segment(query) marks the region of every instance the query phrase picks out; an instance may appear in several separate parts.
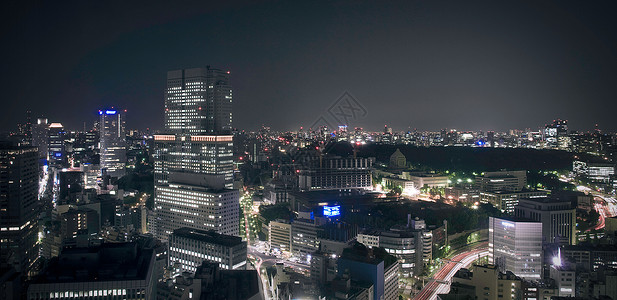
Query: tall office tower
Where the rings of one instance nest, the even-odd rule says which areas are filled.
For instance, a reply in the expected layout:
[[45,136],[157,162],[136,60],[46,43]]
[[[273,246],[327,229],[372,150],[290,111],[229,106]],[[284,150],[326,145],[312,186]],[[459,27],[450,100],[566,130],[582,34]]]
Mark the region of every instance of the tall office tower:
[[49,128],[48,119],[44,118],[38,118],[36,123],[32,127],[32,145],[38,148],[39,156],[39,160],[47,160],[48,152],[48,148]]
[[230,134],[232,129],[232,89],[229,82],[230,72],[208,67],[206,68],[198,68],[170,71],[168,72],[167,87],[165,98],[165,127],[170,133],[181,134]]
[[37,237],[38,226],[37,221],[38,217],[37,210],[38,180],[38,153],[36,147],[22,147],[2,142],[0,146],[0,260],[5,261],[14,266],[19,271],[27,274],[38,257]]
[[107,174],[113,177],[121,177],[125,174],[126,154],[125,120],[123,114],[120,110],[112,109],[99,110],[100,120],[99,124],[100,128],[100,159],[101,169],[107,169]]
[[499,267],[502,272],[510,271],[516,275],[525,279],[534,280],[540,279],[542,274],[542,258],[543,254],[542,247],[542,223],[530,220],[518,218],[503,218],[489,217],[489,264],[493,264]]
[[25,139],[26,145],[32,145],[32,125],[31,110],[27,110],[26,113],[25,133]]
[[161,134],[159,135],[154,135],[155,151],[154,155],[155,161],[154,177],[155,181],[155,185],[165,184],[169,182],[169,177],[171,173],[199,174],[215,177],[223,177],[225,187],[231,189],[233,185],[233,135],[186,135]]
[[61,169],[65,167],[67,163],[67,159],[64,140],[65,136],[65,132],[63,127],[61,123],[51,123],[49,126],[48,149],[48,166],[57,168]]
[[155,168],[154,175],[155,191],[154,234],[158,239],[167,240],[172,231],[181,227],[215,231],[222,234],[239,235],[239,193],[233,190],[233,163],[232,106],[232,90],[229,84],[229,72],[207,67],[172,71],[168,72],[167,88],[165,98],[165,134],[155,135]]
[[572,205],[570,201],[566,201],[550,198],[535,198],[531,199],[520,199],[518,204],[515,208],[515,216],[534,220],[542,223],[542,233],[545,243],[555,243],[568,244],[572,245],[576,244],[576,210]]

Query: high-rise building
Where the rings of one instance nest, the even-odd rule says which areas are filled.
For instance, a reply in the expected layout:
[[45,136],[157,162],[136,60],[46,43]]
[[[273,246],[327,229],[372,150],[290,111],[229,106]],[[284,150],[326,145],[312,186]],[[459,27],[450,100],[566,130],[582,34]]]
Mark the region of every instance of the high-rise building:
[[206,187],[202,184],[190,184],[171,183],[158,186],[156,190],[155,206],[156,212],[156,228],[154,232],[155,236],[160,239],[165,241],[174,230],[181,227],[187,227],[205,230],[213,230],[218,233],[237,236],[239,233],[239,193],[237,190],[223,189],[215,189]]
[[169,239],[169,266],[180,263],[182,271],[194,273],[197,269],[205,261],[217,263],[221,269],[230,270],[245,270],[247,259],[247,242],[236,236],[219,234],[211,230],[207,231],[194,229],[185,227],[174,230]]
[[226,188],[233,188],[233,135],[192,135],[186,136],[167,134],[161,134],[159,135],[154,135],[155,149],[154,157],[155,157],[154,173],[155,185],[165,184],[169,182],[169,178],[172,173],[199,174],[210,176],[219,176],[223,178]]
[[542,223],[542,232],[544,243],[557,243],[574,245],[577,242],[576,237],[576,209],[572,206],[571,202],[558,199],[548,198],[533,198],[531,199],[520,199],[518,204],[515,208],[515,216],[532,220],[537,221]]
[[520,277],[531,280],[537,280],[541,278],[542,272],[543,253],[542,246],[542,223],[530,220],[518,218],[505,218],[489,217],[489,264],[497,265],[502,272],[509,271]]
[[63,125],[60,123],[51,123],[49,126],[48,149],[48,166],[60,169],[66,167],[67,162],[67,158],[64,141],[65,137],[65,133]]
[[114,109],[105,109],[99,111],[100,119],[99,125],[100,127],[100,161],[101,169],[106,170],[107,174],[113,177],[121,177],[125,174],[126,158],[126,147],[125,124],[124,114],[120,110]]
[[170,133],[198,135],[211,134],[231,134],[232,126],[232,88],[229,81],[230,72],[208,67],[206,68],[197,68],[169,71],[167,78],[167,86],[165,98],[165,127]]
[[21,147],[2,142],[0,146],[0,260],[7,262],[24,274],[28,273],[38,257],[37,234],[38,208],[37,204],[38,188],[38,153],[36,147]]
[[48,119],[44,118],[38,118],[36,123],[32,125],[32,145],[38,148],[39,155],[39,159],[43,160],[47,160],[48,153],[48,149],[49,129]]
[[544,134],[547,148],[560,149],[568,149],[570,142],[568,135],[568,129],[567,120],[556,119],[558,120],[554,120],[552,124],[547,124],[544,129]]
[[155,235],[164,241],[176,229],[183,227],[205,230],[213,230],[220,234],[239,235],[239,192],[233,190],[233,137],[231,134],[232,124],[232,91],[229,81],[229,72],[207,67],[172,71],[168,72],[167,87],[165,97],[165,134],[154,135],[155,149],[154,153],[155,163],[154,179],[155,187]]

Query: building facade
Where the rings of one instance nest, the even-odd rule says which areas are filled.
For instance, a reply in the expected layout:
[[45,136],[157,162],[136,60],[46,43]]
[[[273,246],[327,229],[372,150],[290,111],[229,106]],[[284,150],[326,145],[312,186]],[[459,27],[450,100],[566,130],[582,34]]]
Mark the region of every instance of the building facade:
[[245,270],[247,258],[247,243],[243,241],[240,237],[220,234],[213,231],[200,230],[185,227],[174,230],[169,239],[169,265],[180,264],[183,271],[194,273],[197,269],[206,260],[211,262],[218,263],[220,268],[226,270]]
[[25,147],[17,146],[2,142],[0,146],[0,260],[7,262],[23,274],[28,274],[38,257],[37,235],[38,229],[38,152],[36,147]]
[[576,244],[576,210],[572,205],[570,201],[565,201],[557,199],[547,198],[536,198],[534,199],[520,199],[518,204],[515,208],[515,216],[537,221],[542,223],[542,232],[545,243],[555,243],[568,244],[572,245]]
[[125,173],[125,168],[127,159],[126,154],[126,145],[125,122],[124,114],[122,111],[115,109],[105,109],[99,111],[100,119],[99,125],[100,127],[100,165],[102,170],[106,170],[106,174],[118,178],[122,177]]
[[503,218],[489,217],[489,263],[497,266],[503,272],[509,271],[520,277],[530,280],[537,280],[541,278],[542,272],[543,255],[542,244],[542,223],[534,221],[516,218]]

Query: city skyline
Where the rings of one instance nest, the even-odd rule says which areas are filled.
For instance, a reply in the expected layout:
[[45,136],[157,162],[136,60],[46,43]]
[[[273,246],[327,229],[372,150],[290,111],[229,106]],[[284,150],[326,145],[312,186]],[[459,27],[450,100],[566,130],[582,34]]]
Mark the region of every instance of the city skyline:
[[[343,1],[328,5],[279,3],[228,4],[220,6],[199,5],[171,7],[155,3],[136,17],[131,13],[135,4],[102,9],[93,3],[15,5],[6,19],[2,42],[15,46],[3,50],[8,73],[21,75],[6,78],[6,97],[20,101],[9,101],[3,127],[23,121],[25,110],[32,109],[34,119],[42,115],[69,128],[83,128],[84,115],[96,113],[97,108],[112,105],[128,109],[132,128],[163,129],[161,117],[165,73],[169,70],[215,65],[231,72],[235,79],[236,128],[251,131],[265,125],[282,131],[311,126],[345,91],[349,91],[367,110],[366,116],[349,125],[377,129],[385,124],[400,129],[438,130],[444,128],[502,131],[513,128],[537,128],[556,118],[569,119],[572,129],[592,130],[596,124],[608,131],[617,131],[611,112],[615,110],[617,60],[613,54],[617,38],[615,21],[609,14],[615,4],[602,2],[584,6],[563,2],[497,4],[488,2],[443,5],[431,3],[409,3],[387,6],[371,3],[356,5]],[[33,81],[16,80],[34,73],[38,74]],[[67,112],[64,108],[69,105],[76,111]],[[39,88],[29,88],[34,82]]]

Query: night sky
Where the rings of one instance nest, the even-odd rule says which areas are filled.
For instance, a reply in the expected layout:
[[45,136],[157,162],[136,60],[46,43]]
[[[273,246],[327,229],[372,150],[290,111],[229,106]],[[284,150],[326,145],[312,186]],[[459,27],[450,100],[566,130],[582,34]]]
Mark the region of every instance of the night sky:
[[155,3],[151,1],[50,1],[28,5],[20,1],[3,5],[0,33],[3,71],[2,100],[4,107],[0,126],[8,131],[25,120],[25,109],[32,109],[34,117],[44,115],[73,129],[80,129],[86,121],[90,127],[100,107],[113,106],[127,109],[129,128],[162,128],[164,92],[167,70],[210,65],[231,71],[234,90],[234,126],[242,130],[254,130],[265,124],[281,130],[290,130],[313,124],[347,90],[366,110],[366,115],[357,117],[348,125],[378,130],[387,124],[396,130],[456,128],[460,130],[506,130],[512,128],[537,128],[556,118],[568,119],[571,129],[590,130],[596,122],[603,129],[617,132],[617,22],[615,1],[492,1],[388,1],[360,3],[355,1],[285,1],[233,3],[200,1]]

